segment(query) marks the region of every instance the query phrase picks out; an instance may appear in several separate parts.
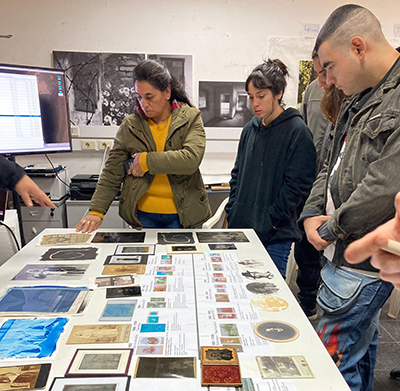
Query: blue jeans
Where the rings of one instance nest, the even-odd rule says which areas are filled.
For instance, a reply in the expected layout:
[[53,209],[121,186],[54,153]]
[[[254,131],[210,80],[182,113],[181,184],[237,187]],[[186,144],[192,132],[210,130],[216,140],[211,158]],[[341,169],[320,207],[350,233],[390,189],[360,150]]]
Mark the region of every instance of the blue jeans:
[[149,213],[137,210],[137,216],[139,220],[143,226],[143,228],[166,228],[170,229],[177,228],[182,228],[182,225],[180,223],[178,214],[169,214]]
[[340,268],[335,267],[329,260],[321,272],[322,283],[318,295],[317,302],[324,311],[322,318],[317,327],[317,331],[324,345],[333,359],[352,391],[373,391],[374,373],[377,351],[380,310],[390,295],[394,285],[376,278],[372,278]]
[[286,278],[286,269],[287,263],[291,248],[292,241],[281,241],[283,242],[278,242],[268,245],[264,245],[268,253],[277,267],[283,278]]

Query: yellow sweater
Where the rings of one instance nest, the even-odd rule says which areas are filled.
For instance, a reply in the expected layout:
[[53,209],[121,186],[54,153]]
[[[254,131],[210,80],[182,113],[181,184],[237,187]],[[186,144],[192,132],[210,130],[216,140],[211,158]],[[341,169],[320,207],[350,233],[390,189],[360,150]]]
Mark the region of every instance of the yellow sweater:
[[[177,212],[171,187],[168,179],[167,174],[159,174],[155,176],[150,187],[144,195],[139,199],[137,209],[149,213],[173,214]],[[156,151],[160,152],[164,151],[165,142],[167,137],[169,128],[171,121],[171,114],[166,123],[158,125],[149,119],[148,121],[153,138],[156,144]],[[141,154],[139,162],[143,171],[148,171],[147,160],[147,151]]]

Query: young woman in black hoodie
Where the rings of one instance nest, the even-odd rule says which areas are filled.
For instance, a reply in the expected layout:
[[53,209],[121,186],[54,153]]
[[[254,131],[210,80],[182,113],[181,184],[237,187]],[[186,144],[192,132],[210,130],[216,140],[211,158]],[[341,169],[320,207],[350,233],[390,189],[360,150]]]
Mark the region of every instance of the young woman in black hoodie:
[[247,79],[245,85],[255,116],[243,127],[234,168],[231,173],[230,196],[226,209],[229,228],[253,228],[281,273],[285,277],[287,260],[290,252],[291,244],[301,239],[301,233],[296,223],[300,208],[309,194],[314,179],[316,155],[311,133],[303,121],[298,110],[291,108],[285,110],[282,99],[286,85],[286,78],[289,74],[286,66],[278,59],[268,60],[254,69]]

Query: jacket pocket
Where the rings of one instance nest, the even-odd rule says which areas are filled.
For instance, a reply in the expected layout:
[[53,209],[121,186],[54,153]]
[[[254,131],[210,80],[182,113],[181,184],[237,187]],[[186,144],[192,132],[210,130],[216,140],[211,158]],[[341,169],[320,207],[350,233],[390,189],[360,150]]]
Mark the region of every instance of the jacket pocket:
[[321,271],[321,275],[322,283],[319,290],[317,301],[321,308],[328,314],[338,314],[346,312],[355,302],[363,286],[362,279],[355,276],[341,269],[336,268],[332,263],[327,263]]

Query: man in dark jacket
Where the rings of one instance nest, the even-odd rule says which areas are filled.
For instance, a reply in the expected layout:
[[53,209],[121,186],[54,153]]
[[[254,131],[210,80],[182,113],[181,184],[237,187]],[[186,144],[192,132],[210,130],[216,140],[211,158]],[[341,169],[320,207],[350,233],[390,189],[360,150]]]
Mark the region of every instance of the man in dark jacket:
[[333,142],[327,163],[316,179],[301,217],[309,241],[319,250],[323,250],[328,262],[321,273],[322,281],[317,303],[325,310],[317,330],[323,342],[352,390],[372,390],[378,338],[379,311],[394,288],[391,284],[380,279],[378,272],[368,261],[354,265],[346,262],[343,253],[348,245],[394,216],[393,202],[400,183],[400,67],[399,53],[387,42],[382,32],[380,23],[370,11],[358,5],[346,5],[334,10],[318,34],[315,48],[327,73],[327,81],[333,83],[347,95],[352,97],[343,103],[336,125]]

